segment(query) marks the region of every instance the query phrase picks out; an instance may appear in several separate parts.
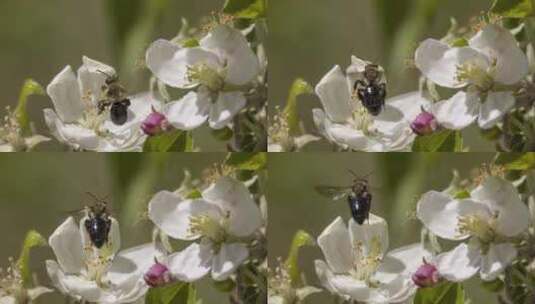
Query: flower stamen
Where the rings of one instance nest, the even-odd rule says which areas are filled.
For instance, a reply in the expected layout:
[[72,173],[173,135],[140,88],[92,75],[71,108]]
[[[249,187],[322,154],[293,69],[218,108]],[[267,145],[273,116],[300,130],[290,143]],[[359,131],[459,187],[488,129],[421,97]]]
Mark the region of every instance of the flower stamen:
[[190,223],[189,232],[192,234],[198,234],[203,236],[209,239],[213,242],[217,244],[222,243],[226,240],[227,236],[226,230],[225,230],[223,225],[215,219],[207,215],[200,215],[196,216],[190,216]]
[[192,66],[187,66],[187,77],[188,81],[192,82],[196,82],[208,88],[210,91],[215,92],[222,90],[225,84],[223,76],[215,69],[204,63],[199,63]]
[[480,240],[484,244],[490,243],[496,239],[497,235],[495,228],[496,220],[496,216],[491,217],[490,219],[474,214],[475,215],[460,216],[459,219],[458,229],[459,233],[464,234],[468,234]]
[[494,84],[494,80],[490,72],[490,71],[484,69],[479,65],[473,62],[467,62],[457,67],[457,72],[456,79],[460,82],[466,81],[475,86],[479,91],[484,92],[488,91],[492,88]]

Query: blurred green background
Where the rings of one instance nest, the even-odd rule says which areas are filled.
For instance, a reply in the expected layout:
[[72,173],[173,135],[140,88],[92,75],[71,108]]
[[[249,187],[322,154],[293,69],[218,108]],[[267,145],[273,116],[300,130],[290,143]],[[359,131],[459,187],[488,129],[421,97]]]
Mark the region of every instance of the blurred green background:
[[[117,69],[122,81],[131,93],[141,92],[148,89],[148,70],[140,68],[140,63],[149,44],[158,38],[173,38],[179,31],[182,17],[188,18],[191,25],[198,25],[202,17],[218,11],[223,7],[224,0],[181,1],[173,0],[93,0],[89,1],[77,0],[1,0],[0,11],[4,13],[0,19],[0,66],[3,70],[0,74],[0,116],[3,116],[5,106],[10,105],[14,109],[23,80],[31,76],[45,87],[67,64],[76,69],[81,65],[83,55],[112,65]],[[31,120],[35,122],[38,132],[48,134],[41,110],[52,105],[48,97],[31,97],[29,108]],[[206,151],[227,151],[224,143],[213,140],[207,127],[194,131],[194,137],[198,145]],[[62,150],[62,146],[52,143],[43,148],[49,150]]]
[[[413,57],[413,52],[421,40],[429,37],[440,38],[444,36],[450,25],[450,17],[455,17],[461,25],[466,25],[471,17],[476,16],[490,8],[491,0],[450,1],[432,0],[339,0],[335,1],[315,0],[293,0],[289,1],[271,1],[268,13],[270,32],[268,39],[270,98],[270,106],[271,112],[276,105],[284,106],[290,86],[295,78],[302,77],[313,86],[336,64],[346,67],[350,62],[350,57],[353,53],[361,58],[381,64],[387,71],[389,97],[418,89],[418,75],[416,69],[407,69],[406,60]],[[310,95],[299,97],[300,116],[305,123],[307,130],[313,130],[311,109],[321,107],[318,97]],[[464,132],[466,144],[474,151],[494,151],[494,147],[488,142],[481,139],[476,128],[470,128]],[[306,150],[330,150],[329,145],[316,143],[309,146]]]
[[[457,169],[463,178],[470,177],[484,163],[490,163],[495,155],[490,153],[319,153],[270,153],[268,161],[269,178],[268,187],[269,217],[268,233],[269,239],[268,246],[270,267],[275,267],[277,257],[286,258],[293,236],[299,229],[303,229],[316,238],[337,216],[341,216],[347,222],[351,216],[346,201],[333,202],[315,192],[314,186],[323,185],[345,186],[351,184],[353,177],[346,169],[350,169],[362,176],[372,172],[369,180],[373,195],[372,212],[386,219],[389,225],[390,250],[419,241],[421,227],[418,221],[411,219],[410,214],[415,211],[416,203],[420,195],[429,190],[444,190],[449,184],[452,177],[452,170]],[[314,259],[324,259],[319,247],[303,247],[299,264],[311,285],[320,286],[315,274]],[[474,304],[484,303],[497,304],[492,294],[481,290],[478,280],[471,280],[467,285],[467,291]],[[306,302],[312,304],[332,303],[327,292],[309,297]]]
[[[112,213],[120,222],[123,249],[151,241],[151,221],[141,219],[141,213],[154,193],[160,190],[176,190],[183,178],[183,169],[190,169],[193,177],[200,177],[203,170],[211,167],[214,163],[224,161],[225,153],[178,153],[110,154],[38,153],[27,153],[5,154],[0,157],[0,166],[4,174],[0,174],[0,227],[2,243],[0,247],[0,268],[7,266],[9,257],[18,257],[26,232],[34,228],[46,238],[75,210],[93,202],[84,192],[89,191],[101,197],[108,196]],[[55,259],[51,248],[37,248],[32,253],[31,261],[32,271],[36,272],[42,285],[51,286],[46,271],[44,261],[48,259]],[[208,279],[199,284],[200,289],[199,294],[205,303],[228,303],[224,294],[218,293]],[[38,303],[63,303],[59,293],[40,297]]]

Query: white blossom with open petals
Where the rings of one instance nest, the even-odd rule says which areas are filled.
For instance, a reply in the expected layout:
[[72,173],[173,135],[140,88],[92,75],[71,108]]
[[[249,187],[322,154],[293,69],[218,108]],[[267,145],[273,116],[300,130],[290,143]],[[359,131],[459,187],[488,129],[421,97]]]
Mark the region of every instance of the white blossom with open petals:
[[260,72],[260,65],[258,59],[241,32],[226,25],[217,25],[203,38],[199,42],[199,46],[186,48],[170,41],[161,39],[154,42],[146,52],[146,62],[148,67],[159,80],[172,87],[187,89],[199,87],[196,93],[190,93],[187,98],[171,102],[166,114],[170,123],[179,129],[188,130],[196,128],[208,120],[210,127],[214,129],[220,129],[228,125],[232,119],[246,104],[246,99],[242,88],[254,81]]
[[83,56],[83,64],[76,75],[70,66],[65,67],[52,81],[47,88],[47,93],[51,98],[55,109],[48,108],[44,110],[45,121],[51,132],[59,141],[75,149],[105,152],[130,151],[141,151],[146,136],[140,128],[141,123],[151,112],[151,108],[160,104],[147,93],[127,97],[131,100],[131,105],[128,109],[128,120],[122,125],[116,125],[111,121],[109,112],[105,111],[99,114],[98,107],[98,101],[102,99],[102,88],[108,75],[115,75],[115,70],[109,66]]
[[487,129],[495,126],[501,119],[515,104],[515,99],[512,88],[507,90],[507,86],[516,84],[528,75],[528,63],[527,56],[523,53],[513,35],[507,30],[495,24],[489,24],[469,40],[467,47],[451,47],[446,43],[433,39],[427,39],[420,45],[415,54],[415,63],[425,77],[437,84],[444,87],[461,89],[467,87],[466,92],[459,93],[447,101],[440,104],[438,117],[448,129],[462,129],[477,120],[480,128]]
[[418,203],[417,210],[417,215],[427,229],[441,238],[460,241],[469,239],[468,244],[462,243],[449,252],[441,254],[438,262],[440,274],[452,281],[464,281],[478,272],[483,280],[494,280],[513,260],[517,254],[517,250],[512,242],[508,238],[514,237],[525,231],[529,225],[529,211],[526,205],[522,202],[518,193],[513,184],[499,177],[492,176],[486,178],[483,183],[472,191],[469,198],[461,199],[456,199],[443,192],[431,191],[424,194]]
[[182,251],[169,256],[167,266],[175,279],[191,282],[200,279],[210,272],[213,279],[218,281],[227,279],[249,256],[249,251],[245,243],[241,239],[252,235],[262,224],[261,212],[244,184],[230,177],[222,177],[202,192],[202,197],[198,199],[186,199],[178,194],[167,191],[161,191],[152,198],[149,204],[149,217],[156,226],[172,238],[191,241],[200,239],[200,243],[193,243]]
[[410,93],[387,99],[385,107],[378,116],[371,116],[358,100],[352,98],[353,83],[364,70],[365,62],[352,56],[352,63],[345,76],[340,66],[333,67],[316,86],[316,93],[320,99],[324,109],[313,109],[313,118],[318,129],[325,138],[341,147],[359,151],[374,152],[399,151],[405,151],[409,149],[415,137],[409,125],[420,112],[422,107],[427,107],[429,102],[417,92]]
[[[51,260],[46,261],[47,271],[53,283],[60,292],[79,300],[101,303],[131,303],[142,297],[149,288],[143,280],[143,275],[161,253],[151,243],[118,252],[119,240],[118,224],[114,219],[109,238],[109,245],[106,250],[100,251],[90,245],[86,230],[84,228],[80,229],[71,216],[64,223],[59,226],[49,238],[49,243],[55,253],[57,261]],[[79,226],[83,227],[83,219]]]
[[358,225],[352,218],[347,228],[340,217],[336,218],[322,233],[317,240],[326,260],[315,260],[316,272],[323,286],[332,293],[337,294],[346,299],[351,299],[358,302],[383,304],[404,302],[413,296],[417,288],[411,280],[411,276],[427,253],[419,244],[410,245],[388,252],[388,234],[386,221],[380,217],[370,214],[369,223]]

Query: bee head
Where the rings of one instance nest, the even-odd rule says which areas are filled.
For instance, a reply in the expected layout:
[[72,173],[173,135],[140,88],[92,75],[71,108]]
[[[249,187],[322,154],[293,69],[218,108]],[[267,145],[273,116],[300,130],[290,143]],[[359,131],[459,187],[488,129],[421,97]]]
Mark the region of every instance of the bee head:
[[378,65],[374,64],[369,64],[365,66],[364,77],[370,82],[374,82],[379,79],[380,74]]

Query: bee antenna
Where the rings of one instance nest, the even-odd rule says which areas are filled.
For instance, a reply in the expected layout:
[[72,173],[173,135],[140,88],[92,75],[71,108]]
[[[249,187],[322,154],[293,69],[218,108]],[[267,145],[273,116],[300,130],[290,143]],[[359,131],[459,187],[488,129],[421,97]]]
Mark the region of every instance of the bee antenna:
[[353,170],[349,169],[346,170],[355,178],[360,178],[359,175],[356,174]]
[[107,197],[107,196],[104,198],[99,198],[98,196],[91,192],[87,191],[85,193],[89,196],[96,202],[105,202]]

